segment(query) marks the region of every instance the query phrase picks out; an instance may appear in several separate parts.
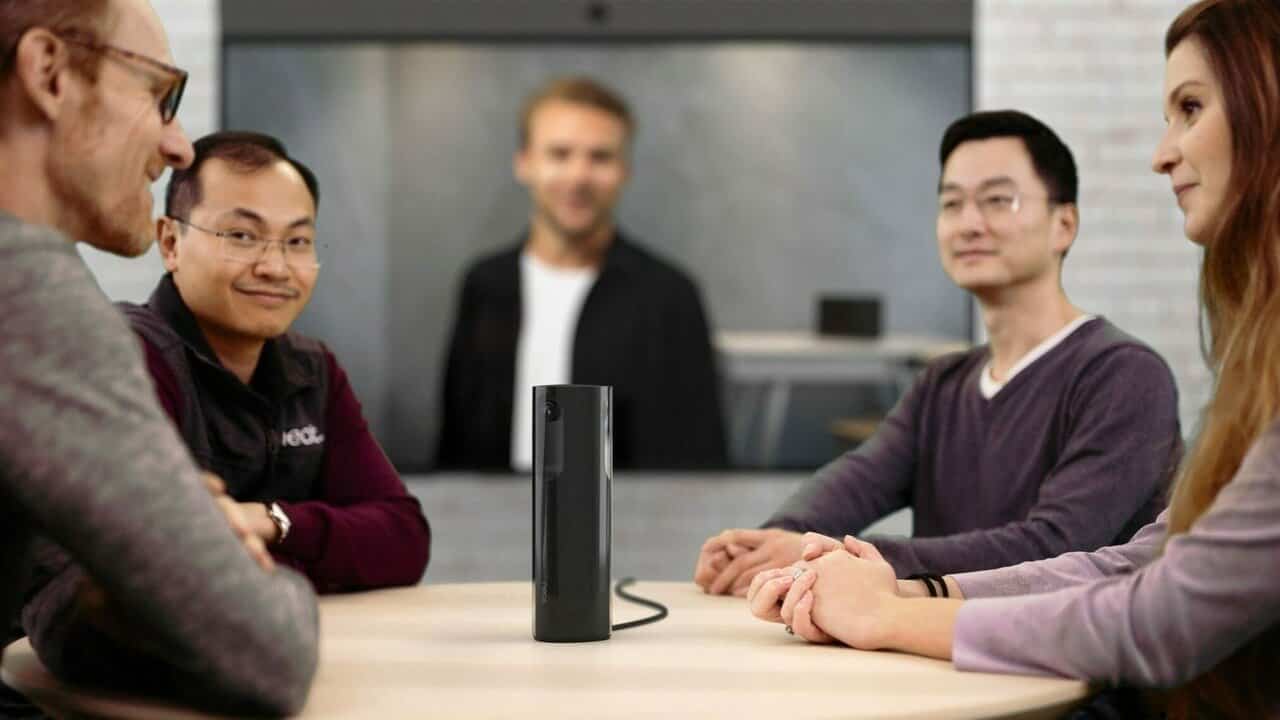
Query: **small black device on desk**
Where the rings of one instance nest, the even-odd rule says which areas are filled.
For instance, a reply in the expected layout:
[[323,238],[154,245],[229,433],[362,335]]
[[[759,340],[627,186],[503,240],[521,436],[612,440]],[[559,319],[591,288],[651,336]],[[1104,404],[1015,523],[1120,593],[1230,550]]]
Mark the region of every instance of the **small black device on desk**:
[[822,335],[868,338],[879,337],[882,325],[881,302],[879,295],[824,295],[819,295],[817,311],[817,332]]

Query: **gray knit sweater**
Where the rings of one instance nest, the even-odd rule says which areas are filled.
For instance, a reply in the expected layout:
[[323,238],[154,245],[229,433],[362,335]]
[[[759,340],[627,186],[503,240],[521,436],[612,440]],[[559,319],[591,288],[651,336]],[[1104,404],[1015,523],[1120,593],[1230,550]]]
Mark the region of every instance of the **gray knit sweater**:
[[[316,668],[318,627],[316,602],[307,582],[287,569],[265,574],[247,554],[204,488],[185,447],[158,406],[135,339],[66,237],[0,213],[0,619],[10,620],[20,604],[34,533],[41,533],[67,549],[104,592],[121,622],[151,653],[120,647],[69,610],[59,616],[26,618],[35,649],[50,670],[72,680],[168,687],[179,699],[213,709],[275,714],[297,711],[304,702]],[[68,574],[65,591],[72,593],[80,576]]]

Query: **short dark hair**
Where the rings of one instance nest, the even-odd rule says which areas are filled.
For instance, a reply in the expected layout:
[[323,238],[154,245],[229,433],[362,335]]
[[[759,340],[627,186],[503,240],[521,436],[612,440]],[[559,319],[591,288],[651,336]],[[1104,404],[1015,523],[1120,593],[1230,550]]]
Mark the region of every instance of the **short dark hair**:
[[533,114],[547,102],[558,101],[583,105],[602,111],[618,119],[625,127],[628,139],[634,135],[635,123],[627,103],[620,94],[591,78],[580,76],[571,76],[554,79],[527,97],[521,111],[518,134],[519,147],[524,148],[528,143]]
[[1001,110],[978,112],[962,117],[952,123],[944,133],[939,152],[940,167],[944,167],[949,157],[960,144],[971,141],[1005,137],[1016,137],[1021,139],[1031,159],[1034,170],[1046,187],[1050,200],[1055,203],[1077,203],[1078,191],[1078,178],[1076,165],[1071,151],[1052,129],[1032,116],[1016,110]]
[[202,189],[199,177],[201,167],[208,159],[220,158],[239,171],[250,173],[263,169],[277,162],[286,162],[300,174],[318,209],[319,193],[317,180],[313,172],[301,162],[290,156],[282,142],[268,135],[243,131],[222,131],[205,136],[194,142],[194,157],[190,166],[184,169],[174,169],[167,187],[165,198],[165,215],[186,220],[191,210],[202,201]]

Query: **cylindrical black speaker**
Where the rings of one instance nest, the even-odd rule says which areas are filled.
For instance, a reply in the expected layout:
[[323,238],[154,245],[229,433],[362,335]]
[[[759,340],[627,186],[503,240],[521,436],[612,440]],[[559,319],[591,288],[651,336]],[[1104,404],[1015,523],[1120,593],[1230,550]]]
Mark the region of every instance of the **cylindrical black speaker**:
[[608,639],[611,631],[610,579],[611,573],[612,388],[607,386],[554,385],[533,387],[533,527],[534,639],[549,642],[576,642]]

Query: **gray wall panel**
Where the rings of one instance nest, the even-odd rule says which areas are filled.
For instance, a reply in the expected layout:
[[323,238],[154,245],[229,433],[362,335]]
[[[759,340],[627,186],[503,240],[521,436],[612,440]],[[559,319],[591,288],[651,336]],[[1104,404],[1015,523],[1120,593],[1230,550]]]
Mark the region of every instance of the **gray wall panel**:
[[556,73],[589,73],[617,87],[631,100],[639,122],[633,181],[619,212],[625,228],[699,278],[714,324],[720,329],[797,329],[811,326],[816,292],[879,292],[887,298],[887,329],[967,336],[967,303],[938,268],[933,229],[937,142],[946,123],[969,109],[969,51],[964,44],[819,44],[739,42],[591,45],[421,43],[397,45],[228,46],[227,118],[229,126],[252,127],[279,134],[320,173],[323,195],[320,230],[339,245],[301,329],[328,338],[348,365],[376,432],[396,461],[410,468],[428,464],[434,440],[441,361],[461,270],[472,257],[509,244],[527,218],[527,199],[510,174],[517,110],[526,93]]

